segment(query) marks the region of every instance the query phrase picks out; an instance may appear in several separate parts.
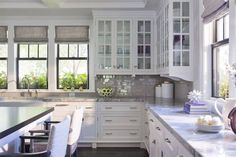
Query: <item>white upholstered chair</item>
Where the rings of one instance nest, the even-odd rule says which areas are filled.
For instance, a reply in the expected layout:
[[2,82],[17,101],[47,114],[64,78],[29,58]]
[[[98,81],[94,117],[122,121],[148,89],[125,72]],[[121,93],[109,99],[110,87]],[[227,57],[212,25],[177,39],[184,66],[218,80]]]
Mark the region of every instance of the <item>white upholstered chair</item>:
[[84,112],[83,108],[79,108],[81,109],[78,109],[73,112],[71,121],[69,137],[68,136],[67,151],[66,156],[69,157],[71,157],[74,153],[76,156],[75,152],[76,154],[77,145],[78,147],[78,142],[81,130],[83,118],[83,112]]

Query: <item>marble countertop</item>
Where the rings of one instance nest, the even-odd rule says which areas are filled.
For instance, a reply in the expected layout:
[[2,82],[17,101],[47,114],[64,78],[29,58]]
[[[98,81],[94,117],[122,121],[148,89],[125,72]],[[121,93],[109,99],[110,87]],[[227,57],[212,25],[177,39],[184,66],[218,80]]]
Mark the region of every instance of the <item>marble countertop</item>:
[[236,135],[230,130],[224,130],[218,133],[205,133],[197,131],[195,124],[197,119],[200,115],[191,115],[183,113],[183,103],[181,102],[170,100],[155,100],[157,101],[149,104],[150,111],[155,115],[158,119],[176,138],[180,143],[184,145],[184,147],[192,153],[194,157],[236,157]]

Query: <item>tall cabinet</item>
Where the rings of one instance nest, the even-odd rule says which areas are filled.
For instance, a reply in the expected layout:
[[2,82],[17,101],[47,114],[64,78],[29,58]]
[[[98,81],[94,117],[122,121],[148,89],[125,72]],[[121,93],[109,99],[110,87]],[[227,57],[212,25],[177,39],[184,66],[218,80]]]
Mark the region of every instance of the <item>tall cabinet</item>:
[[95,62],[95,74],[118,74],[122,75],[143,74],[154,74],[154,54],[153,49],[154,41],[154,37],[153,33],[154,29],[154,25],[155,13],[146,11],[142,12],[118,12],[97,11],[93,12],[95,28],[95,55],[96,53]]
[[163,6],[164,6],[157,19],[157,48],[158,46],[157,55],[157,72],[161,75],[169,77],[175,77],[183,79],[189,81],[193,81],[193,41],[194,39],[192,25],[193,22],[191,17],[193,17],[192,0],[170,0],[164,2]]

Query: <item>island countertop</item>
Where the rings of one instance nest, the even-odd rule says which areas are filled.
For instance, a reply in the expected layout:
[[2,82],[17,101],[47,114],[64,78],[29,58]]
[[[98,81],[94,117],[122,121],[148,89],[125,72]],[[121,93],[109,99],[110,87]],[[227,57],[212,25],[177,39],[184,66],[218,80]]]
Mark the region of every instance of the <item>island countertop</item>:
[[197,131],[195,123],[199,115],[191,115],[183,113],[183,103],[170,100],[159,100],[154,103],[149,103],[150,110],[156,117],[175,137],[189,152],[191,152],[194,157],[236,157],[236,135],[230,130],[224,130],[219,133],[205,133]]
[[1,139],[20,129],[38,119],[48,114],[54,110],[54,108],[42,107],[0,107],[0,115],[1,113],[0,120],[0,139]]

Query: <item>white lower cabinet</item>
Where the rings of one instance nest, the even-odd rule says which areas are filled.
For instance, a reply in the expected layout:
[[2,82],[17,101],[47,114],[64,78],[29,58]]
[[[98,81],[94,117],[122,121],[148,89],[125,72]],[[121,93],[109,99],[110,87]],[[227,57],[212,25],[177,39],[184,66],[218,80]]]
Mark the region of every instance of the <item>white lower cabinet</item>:
[[142,122],[143,112],[142,108],[144,107],[144,103],[134,102],[98,102],[97,105],[99,107],[98,112],[99,117],[98,118],[98,138],[100,142],[109,142],[109,141],[114,143],[116,142],[120,143],[125,142],[125,143],[132,142],[142,143]]
[[163,126],[159,120],[150,112],[149,112],[148,116],[150,133],[149,138],[149,145],[150,149],[149,153],[149,157],[193,157],[193,155],[179,142],[178,141],[167,128]]

